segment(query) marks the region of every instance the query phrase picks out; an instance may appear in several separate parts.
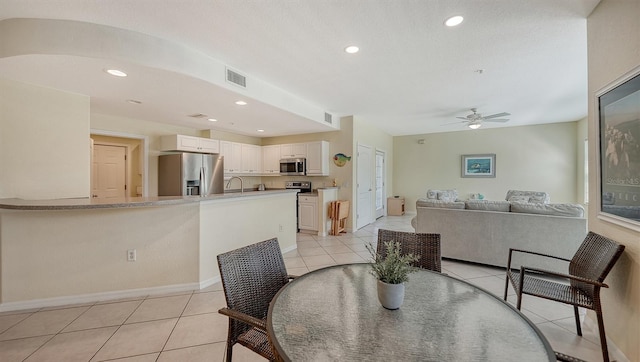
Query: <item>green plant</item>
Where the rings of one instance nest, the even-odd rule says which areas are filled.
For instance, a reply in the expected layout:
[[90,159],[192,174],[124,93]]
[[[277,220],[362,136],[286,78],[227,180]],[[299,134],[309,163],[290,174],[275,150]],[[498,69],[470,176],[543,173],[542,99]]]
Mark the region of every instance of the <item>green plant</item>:
[[376,252],[373,246],[369,242],[366,246],[373,259],[372,268],[371,273],[380,281],[391,284],[399,284],[408,281],[408,275],[416,269],[410,264],[418,260],[418,256],[411,254],[402,255],[400,242],[389,241],[384,243],[386,254],[384,257]]

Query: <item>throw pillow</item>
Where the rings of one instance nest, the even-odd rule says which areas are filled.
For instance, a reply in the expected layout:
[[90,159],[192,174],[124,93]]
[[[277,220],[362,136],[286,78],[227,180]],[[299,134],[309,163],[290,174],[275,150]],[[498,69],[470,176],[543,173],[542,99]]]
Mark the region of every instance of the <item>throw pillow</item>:
[[426,195],[427,199],[437,199],[438,195],[438,193],[441,191],[437,190],[429,189]]
[[447,190],[439,191],[437,194],[437,199],[440,200],[449,202],[453,202],[457,200],[457,190],[453,189],[454,190]]
[[528,196],[512,196],[506,201],[513,202],[528,203],[530,199],[530,197]]

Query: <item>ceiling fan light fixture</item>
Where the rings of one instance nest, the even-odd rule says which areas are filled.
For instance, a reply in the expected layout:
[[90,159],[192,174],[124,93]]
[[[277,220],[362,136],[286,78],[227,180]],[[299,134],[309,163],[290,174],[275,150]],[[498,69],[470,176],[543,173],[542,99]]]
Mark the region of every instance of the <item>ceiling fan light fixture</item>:
[[468,125],[469,128],[472,129],[477,129],[481,127],[481,123],[479,122],[470,122]]

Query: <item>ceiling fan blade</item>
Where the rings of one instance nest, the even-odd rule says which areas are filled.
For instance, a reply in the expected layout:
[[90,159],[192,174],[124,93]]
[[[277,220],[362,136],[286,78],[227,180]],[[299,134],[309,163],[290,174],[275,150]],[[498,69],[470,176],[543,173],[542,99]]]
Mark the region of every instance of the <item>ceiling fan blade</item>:
[[510,120],[508,119],[486,119],[482,121],[491,122],[506,122]]
[[464,120],[468,120],[468,118],[466,117],[456,117],[456,118]]
[[499,113],[487,116],[486,116],[481,117],[486,120],[486,119],[499,118],[497,117],[509,116],[510,114],[511,113],[501,112],[503,113]]

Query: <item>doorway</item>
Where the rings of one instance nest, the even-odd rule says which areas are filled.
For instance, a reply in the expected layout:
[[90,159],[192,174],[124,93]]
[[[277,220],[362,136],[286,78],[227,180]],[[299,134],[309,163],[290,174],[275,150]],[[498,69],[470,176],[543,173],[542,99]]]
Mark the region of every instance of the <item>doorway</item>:
[[[100,197],[101,193],[94,192],[94,188],[98,188],[98,186],[93,184],[98,180],[98,167],[94,167],[94,146],[98,145],[109,146],[118,146],[125,149],[126,160],[124,169],[126,190],[124,196],[129,197],[144,196],[148,196],[148,162],[147,158],[148,152],[148,138],[147,136],[92,129],[90,134],[91,140],[92,163],[91,168],[91,196],[96,195]],[[121,177],[118,173],[103,167],[102,174],[112,174],[108,176],[115,180]]]
[[375,161],[375,206],[376,204],[375,215],[376,219],[385,216],[385,197],[386,193],[385,186],[385,178],[386,172],[385,168],[386,160],[385,161],[386,156],[385,152],[380,150],[376,150]]
[[373,221],[372,205],[373,197],[373,174],[372,170],[373,162],[372,148],[364,145],[358,144],[357,161],[357,185],[356,224],[356,230],[357,230],[369,224]]
[[92,155],[91,179],[92,187],[92,198],[121,198],[126,196],[127,184],[126,179],[127,162],[126,158],[127,152],[127,147],[125,146],[94,144]]

